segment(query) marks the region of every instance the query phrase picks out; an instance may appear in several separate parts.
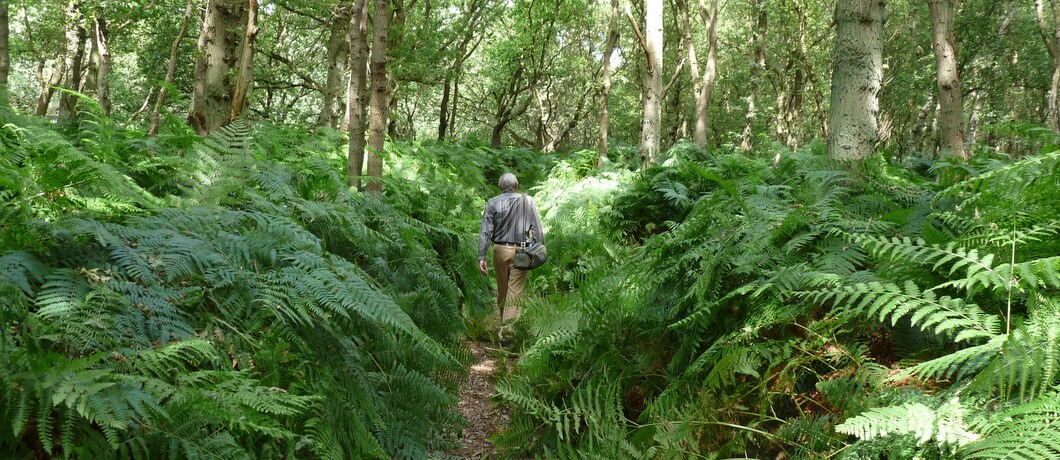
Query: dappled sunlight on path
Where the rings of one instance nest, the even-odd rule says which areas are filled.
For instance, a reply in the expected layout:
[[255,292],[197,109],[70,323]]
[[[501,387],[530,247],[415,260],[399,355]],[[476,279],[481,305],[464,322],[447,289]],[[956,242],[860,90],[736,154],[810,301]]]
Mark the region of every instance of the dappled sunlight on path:
[[494,387],[493,383],[496,361],[482,344],[469,341],[468,345],[475,358],[475,363],[469,369],[468,381],[460,393],[458,409],[469,424],[461,433],[458,450],[454,453],[459,457],[467,459],[484,459],[493,457],[494,448],[487,438],[505,425],[507,421],[507,411],[491,403],[490,399],[494,394]]

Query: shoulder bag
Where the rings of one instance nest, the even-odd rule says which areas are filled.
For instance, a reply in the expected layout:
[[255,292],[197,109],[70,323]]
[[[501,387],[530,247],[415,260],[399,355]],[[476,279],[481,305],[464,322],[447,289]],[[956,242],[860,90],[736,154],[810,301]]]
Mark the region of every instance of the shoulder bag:
[[[518,269],[527,270],[533,269],[541,266],[547,261],[548,255],[546,245],[542,242],[534,241],[534,234],[532,229],[528,229],[524,240],[517,249],[513,257],[513,266]],[[520,207],[520,219],[523,224],[528,216],[526,203],[528,198],[522,193]]]

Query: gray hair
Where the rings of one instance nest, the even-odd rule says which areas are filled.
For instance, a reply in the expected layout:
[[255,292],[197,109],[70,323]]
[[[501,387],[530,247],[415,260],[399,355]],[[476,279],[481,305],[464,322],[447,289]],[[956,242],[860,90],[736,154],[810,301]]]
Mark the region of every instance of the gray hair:
[[508,172],[501,175],[499,179],[498,184],[499,188],[504,191],[514,190],[518,187],[519,183],[517,177],[512,173]]

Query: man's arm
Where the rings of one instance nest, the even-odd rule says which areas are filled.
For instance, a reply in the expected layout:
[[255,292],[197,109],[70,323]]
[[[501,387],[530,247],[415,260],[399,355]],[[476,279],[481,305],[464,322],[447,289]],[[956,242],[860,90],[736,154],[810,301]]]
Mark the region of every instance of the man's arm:
[[483,263],[486,259],[486,255],[494,230],[494,224],[493,220],[494,214],[491,202],[487,202],[486,206],[485,206],[481,223],[478,244],[478,259]]

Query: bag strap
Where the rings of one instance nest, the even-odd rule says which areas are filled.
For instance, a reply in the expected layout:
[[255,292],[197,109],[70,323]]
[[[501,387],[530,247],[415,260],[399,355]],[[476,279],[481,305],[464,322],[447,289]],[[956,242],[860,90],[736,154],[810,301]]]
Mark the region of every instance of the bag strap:
[[519,228],[523,234],[523,241],[520,243],[524,248],[530,240],[528,232],[526,224],[527,213],[526,212],[526,204],[527,198],[526,194],[520,194],[519,219]]

